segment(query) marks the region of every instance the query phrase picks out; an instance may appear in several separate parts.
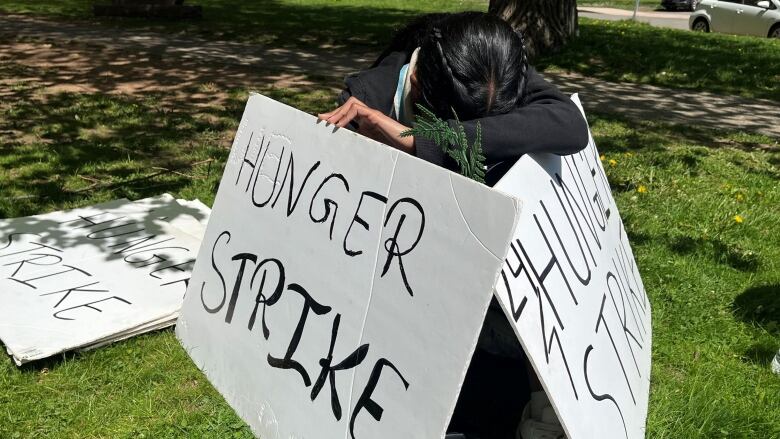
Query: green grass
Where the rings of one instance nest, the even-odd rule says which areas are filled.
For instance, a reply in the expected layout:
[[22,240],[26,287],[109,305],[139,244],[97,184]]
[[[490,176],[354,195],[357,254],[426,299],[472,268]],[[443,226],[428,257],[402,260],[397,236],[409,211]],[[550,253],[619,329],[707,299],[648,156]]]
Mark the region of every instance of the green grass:
[[[707,132],[646,122],[632,122],[610,114],[591,114],[591,122],[653,306],[654,346],[648,438],[777,437],[780,433],[780,380],[768,371],[769,360],[780,344],[778,297],[780,293],[780,217],[776,208],[780,203],[780,147],[776,139],[733,132]],[[217,108],[183,107],[176,111],[159,111],[154,96],[144,99],[96,94],[65,93],[47,97],[46,106],[25,97],[3,103],[0,133],[5,133],[0,156],[0,216],[31,214],[125,196],[135,198],[165,192],[212,201],[227,151],[224,147],[237,123],[246,94],[243,90],[232,90],[228,104]],[[19,369],[9,361],[0,362],[0,437],[250,437],[250,432],[190,362],[168,330],[83,354],[67,355]],[[315,86],[308,90],[266,89],[267,94],[313,113],[331,108],[333,97]],[[168,173],[149,178],[153,166],[181,169],[186,176]],[[0,80],[19,74],[10,61],[0,72]],[[26,91],[34,97],[39,85],[26,83]],[[9,132],[32,134],[19,142]],[[184,166],[211,158],[212,165]],[[102,182],[98,188],[81,192],[95,181]]]
[[[626,21],[612,22],[582,18],[579,37],[555,54],[536,60],[538,69],[561,69],[612,81],[625,81],[674,88],[681,88],[780,100],[780,40],[717,34],[703,34],[677,30],[655,28],[645,24]],[[376,2],[368,0],[272,0],[260,2],[228,2],[224,0],[196,0],[205,7],[203,20],[175,22],[122,19],[100,19],[103,25],[155,30],[185,35],[195,35],[211,39],[264,43],[272,46],[324,48],[323,57],[330,50],[345,50],[360,54],[380,51],[396,29],[416,14],[437,11],[486,10],[485,0],[435,0],[417,3],[406,0],[384,0]],[[95,25],[90,10],[91,0],[41,0],[33,2],[20,0],[0,0],[0,11],[17,12],[56,16],[85,21],[85,25]]]
[[580,36],[556,54],[542,59],[537,63],[540,69],[553,68],[577,72],[585,75],[612,81],[621,81],[655,85],[664,87],[703,90],[719,93],[780,100],[780,40],[773,39],[717,34],[707,34],[676,30],[656,28],[646,24],[627,21],[609,22],[598,20],[580,19]]
[[[100,18],[100,22],[109,25],[150,28],[157,30],[224,40],[234,40],[278,46],[321,46],[346,45],[377,49],[383,47],[392,37],[393,31],[420,13],[449,12],[468,10],[487,10],[487,2],[483,0],[427,0],[423,2],[412,2],[404,0],[285,0],[241,1],[208,0],[191,0],[187,3],[203,6],[203,18],[199,20],[172,21],[162,20]],[[95,21],[90,10],[94,0],[0,0],[0,11],[61,17],[72,19]]]
[[711,133],[693,129],[627,121],[613,115],[590,115],[596,141],[604,155],[605,165],[653,307],[653,365],[648,437],[659,438],[775,438],[780,437],[780,379],[769,371],[769,362],[780,346],[780,214],[777,207],[780,203],[780,145],[777,140],[740,133]]
[[[780,379],[769,372],[769,361],[780,346],[780,146],[777,139],[741,132],[715,132],[627,119],[612,113],[590,114],[589,118],[653,308],[653,367],[647,438],[780,438]],[[0,122],[0,217],[27,215],[125,197],[138,198],[166,192],[211,203],[247,93],[244,89],[227,89],[225,103],[202,106],[181,99],[173,106],[160,106],[167,96],[156,94],[137,97],[99,93],[45,93],[45,83],[17,78],[44,77],[40,70],[23,66],[13,59],[1,59],[0,68]],[[251,437],[251,433],[191,362],[170,331],[162,331],[82,354],[68,354],[18,369],[7,359],[0,361],[0,438],[88,438]],[[639,25],[584,22],[581,40],[542,64],[547,68],[566,68],[611,79],[669,85],[668,72],[678,72],[681,85],[752,96],[777,97],[777,86],[766,88],[773,74],[777,85],[777,45],[757,39],[666,32]],[[281,101],[313,113],[332,108],[334,98],[319,78],[313,86],[298,89],[274,89],[259,83],[256,88]],[[54,2],[0,1],[0,8],[53,8]],[[88,1],[56,1],[60,13],[76,15]],[[712,76],[691,80],[705,68],[694,64],[693,58],[722,61],[709,67]],[[398,1],[397,9],[414,10],[414,6]],[[184,93],[202,92],[203,84]]]
[[[586,6],[606,7],[633,10],[635,6],[635,0],[581,0],[577,2],[579,7]],[[656,1],[641,0],[640,3],[640,9],[654,9],[660,5],[660,0]]]

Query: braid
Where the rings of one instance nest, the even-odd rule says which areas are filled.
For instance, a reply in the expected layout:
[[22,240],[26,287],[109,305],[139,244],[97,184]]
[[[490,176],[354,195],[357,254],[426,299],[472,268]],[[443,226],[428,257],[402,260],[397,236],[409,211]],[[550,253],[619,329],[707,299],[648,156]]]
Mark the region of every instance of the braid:
[[442,35],[441,30],[437,27],[433,27],[432,31],[432,35],[434,43],[442,64],[447,75],[451,83],[455,82],[454,81],[454,76],[450,66],[444,53],[441,45]]
[[[452,70],[442,47],[441,42],[443,38],[441,30],[438,26],[434,26],[431,30],[431,39],[441,62],[443,72],[445,77],[444,79],[449,82],[450,86],[455,87],[459,87],[455,79],[455,75]],[[446,106],[443,108],[444,102],[431,102],[427,102],[432,105],[434,112],[440,112],[443,116],[447,111]]]
[[527,89],[527,81],[529,64],[526,45],[524,36],[520,30],[516,30],[515,33],[519,39],[521,48],[520,63],[521,76],[518,83],[519,95],[518,102],[522,104],[525,100]]

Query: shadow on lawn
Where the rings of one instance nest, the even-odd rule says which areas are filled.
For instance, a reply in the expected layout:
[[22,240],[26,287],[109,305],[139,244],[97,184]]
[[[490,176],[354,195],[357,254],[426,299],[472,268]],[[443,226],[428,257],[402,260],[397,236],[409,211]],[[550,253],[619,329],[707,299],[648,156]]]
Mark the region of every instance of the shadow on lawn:
[[[187,174],[199,161],[207,165],[214,158],[222,158],[227,154],[216,148],[192,146],[202,133],[225,127],[195,117],[185,108],[174,111],[166,111],[151,104],[124,97],[95,94],[58,93],[41,99],[19,99],[0,121],[0,133],[11,133],[0,147],[0,165],[7,176],[0,181],[0,217],[40,213],[41,201],[58,205],[91,197],[102,191],[108,197],[140,198],[165,191],[176,191],[189,183],[193,177]],[[226,117],[241,113],[237,103],[218,111],[215,116]]]
[[745,322],[759,326],[775,336],[780,336],[780,285],[776,284],[756,286],[749,288],[736,297],[732,305],[732,310],[736,317]]
[[[747,135],[739,136],[733,131],[687,126],[650,120],[636,119],[622,113],[596,111],[587,111],[587,118],[600,152],[608,153],[625,152],[635,152],[650,153],[667,152],[653,157],[653,165],[668,169],[674,162],[679,162],[693,171],[707,153],[708,148],[732,147],[747,151],[763,150],[772,153],[775,160],[780,160],[780,144],[777,140],[761,135]],[[691,148],[679,149],[678,146],[686,146]],[[740,167],[743,163],[736,163]]]
[[763,329],[769,333],[770,337],[758,340],[744,352],[743,356],[746,361],[762,366],[768,366],[780,347],[780,343],[776,340],[780,337],[780,285],[773,284],[751,287],[736,297],[732,305],[732,312],[739,320]]
[[732,94],[776,100],[780,99],[780,84],[776,66],[779,42],[768,39],[737,37],[728,35],[702,34],[655,28],[649,25],[625,21],[605,25],[595,20],[582,20],[580,24],[580,36],[556,54],[537,60],[537,66],[540,70],[553,66],[616,82],[625,81],[664,86],[680,87],[717,93]]

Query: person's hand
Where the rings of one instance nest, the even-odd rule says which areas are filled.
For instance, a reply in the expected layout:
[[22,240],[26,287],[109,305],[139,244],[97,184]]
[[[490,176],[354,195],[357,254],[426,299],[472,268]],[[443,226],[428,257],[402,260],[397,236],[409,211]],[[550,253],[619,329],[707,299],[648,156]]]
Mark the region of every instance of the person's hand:
[[350,97],[343,105],[330,112],[319,114],[318,118],[329,124],[333,124],[342,129],[353,121],[357,124],[359,133],[373,139],[411,154],[415,154],[414,136],[400,137],[401,132],[408,130],[409,128],[382,113],[382,112],[369,107],[355,97]]

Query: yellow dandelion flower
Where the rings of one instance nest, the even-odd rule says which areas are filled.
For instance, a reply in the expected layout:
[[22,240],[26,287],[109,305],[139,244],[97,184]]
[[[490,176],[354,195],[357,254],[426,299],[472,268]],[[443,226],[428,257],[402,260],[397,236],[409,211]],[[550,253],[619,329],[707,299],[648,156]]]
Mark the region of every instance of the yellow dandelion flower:
[[612,159],[610,159],[608,163],[609,163],[609,165],[614,167],[615,166],[616,166],[618,162],[616,160]]
[[601,154],[599,158],[600,158],[600,161],[604,161],[605,159],[605,155]]
[[641,185],[637,188],[637,192],[640,193],[646,193],[647,191],[647,190],[646,186],[642,185]]
[[735,215],[733,218],[734,221],[739,224],[744,222],[744,218],[740,215]]
[[743,201],[744,199],[744,198],[743,194],[739,193],[737,193],[736,196],[736,200],[739,201]]

